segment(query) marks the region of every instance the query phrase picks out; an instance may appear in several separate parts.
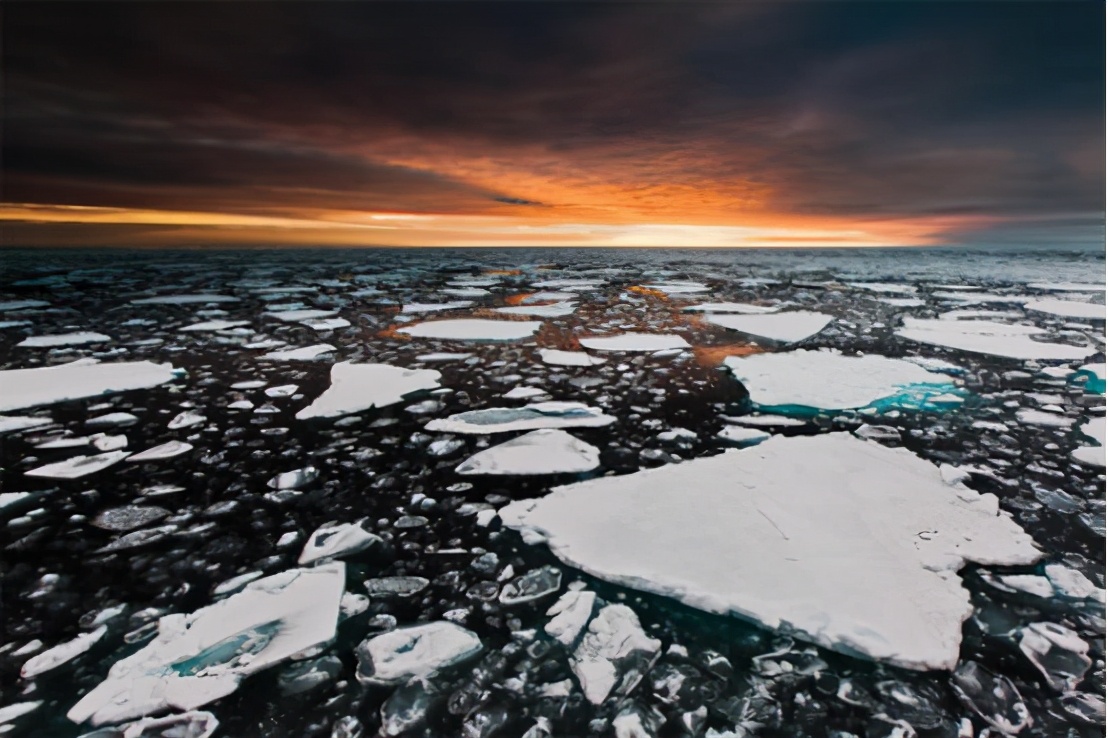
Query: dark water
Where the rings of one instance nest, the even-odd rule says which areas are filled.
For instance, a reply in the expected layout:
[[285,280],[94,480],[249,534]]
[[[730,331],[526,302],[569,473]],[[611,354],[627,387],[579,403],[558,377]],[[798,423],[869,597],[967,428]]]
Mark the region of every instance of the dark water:
[[[1046,250],[696,251],[561,249],[484,250],[134,251],[1,251],[0,301],[43,300],[49,306],[0,314],[0,369],[28,368],[82,359],[171,362],[188,376],[154,388],[12,412],[50,416],[54,426],[0,436],[1,490],[40,494],[3,509],[1,703],[43,702],[14,723],[11,735],[78,736],[94,729],[69,723],[64,713],[120,659],[145,644],[141,629],[164,613],[189,613],[214,602],[213,586],[248,571],[274,574],[293,567],[304,539],[324,522],[365,520],[389,546],[347,559],[347,590],[359,594],[370,576],[420,576],[431,584],[412,598],[373,598],[367,611],[341,622],[336,642],[319,655],[332,673],[307,692],[284,694],[281,687],[301,662],[281,664],[246,680],[234,694],[204,707],[221,721],[217,736],[368,736],[383,730],[381,711],[395,690],[359,684],[354,649],[390,615],[401,625],[453,616],[482,639],[484,656],[432,677],[414,736],[520,736],[542,723],[553,736],[614,735],[616,715],[636,714],[651,736],[705,735],[709,729],[755,735],[956,736],[967,719],[978,736],[988,724],[959,698],[947,673],[902,670],[808,646],[800,639],[602,582],[560,564],[544,546],[526,546],[515,532],[476,524],[471,510],[542,495],[554,485],[606,473],[623,473],[720,452],[723,418],[751,411],[745,388],[718,367],[720,357],[758,344],[681,311],[691,301],[783,302],[839,319],[800,347],[943,359],[962,365],[969,400],[957,411],[904,413],[879,420],[900,430],[901,444],[930,461],[989,469],[968,484],[995,495],[1047,555],[1104,586],[1104,470],[1074,463],[1069,454],[1083,442],[1072,429],[1019,422],[1017,412],[1041,407],[1033,393],[1061,396],[1060,414],[1076,421],[1103,411],[1103,397],[1017,361],[913,344],[892,335],[902,316],[931,317],[954,308],[1012,311],[1064,342],[1103,341],[1104,321],[1075,321],[1024,311],[1019,302],[960,306],[933,296],[939,285],[965,285],[997,294],[1049,295],[1028,283],[1103,282],[1103,252]],[[1034,721],[1023,736],[1103,735],[1103,712],[1073,706],[1080,696],[1105,693],[1103,603],[1000,591],[971,567],[963,572],[975,611],[964,626],[962,656],[1012,680]],[[489,442],[480,436],[458,436],[461,446],[444,457],[431,454],[427,420],[481,407],[513,404],[499,396],[515,386],[539,386],[555,399],[600,405],[619,422],[570,432],[601,449],[601,468],[584,475],[459,478],[453,468]],[[568,649],[541,634],[556,594],[519,607],[479,598],[509,565],[516,575],[550,565],[562,571],[562,588],[578,580],[608,602],[630,605],[647,634],[662,641],[661,655],[628,689],[592,706],[575,683]],[[533,340],[508,344],[411,340],[395,333],[398,304],[464,299],[442,293],[449,280],[507,270],[471,308],[411,318],[483,315],[541,279],[600,279],[571,316],[548,318]],[[299,421],[292,416],[328,387],[330,365],[338,359],[421,367],[418,356],[435,351],[466,352],[470,359],[433,364],[449,393],[422,396],[342,421]],[[120,410],[139,416],[136,424],[107,432],[127,435],[129,451],[186,439],[194,450],[173,459],[112,467],[74,481],[25,478],[23,471],[90,450],[33,448],[62,432],[86,436],[85,419]],[[535,347],[572,348],[581,332],[619,329],[681,333],[695,349],[678,357],[628,354],[591,368],[546,366],[535,359]],[[1053,688],[1018,647],[1018,629],[1035,622],[1059,623],[1081,636],[1091,660],[1070,695]],[[166,508],[174,532],[148,545],[113,553],[96,552],[121,535],[89,525],[105,509],[139,503]],[[89,630],[96,612],[123,606],[92,650],[33,679],[21,679],[19,649],[37,638],[46,649]],[[263,315],[281,302],[334,311],[351,325],[325,333]],[[337,348],[320,362],[269,362],[245,345],[267,338],[299,347],[328,342]],[[870,280],[918,285],[919,306],[895,306],[843,283]],[[26,336],[96,330],[111,341],[61,349],[16,347]],[[319,478],[288,499],[267,498],[274,475],[310,466],[320,469]],[[666,299],[625,289],[664,279],[702,281],[710,291]],[[854,413],[824,413],[784,435],[855,430],[864,420]],[[132,305],[133,298],[190,293],[230,294],[239,301],[208,305]],[[223,333],[181,333],[180,327],[211,318],[248,323]],[[230,386],[248,379],[299,387],[293,398]],[[184,408],[206,415],[204,424],[171,432],[165,424]],[[672,427],[694,431],[697,439],[675,444],[656,437]],[[571,680],[569,696],[542,696],[540,685]],[[497,567],[481,572],[470,564],[487,551],[496,554]],[[265,286],[302,287],[306,290],[263,300]],[[142,494],[156,484],[183,488],[159,497]],[[300,536],[290,548],[275,545],[288,531]],[[442,403],[423,413],[409,411],[430,398]],[[410,515],[427,519],[416,528],[396,524]]]

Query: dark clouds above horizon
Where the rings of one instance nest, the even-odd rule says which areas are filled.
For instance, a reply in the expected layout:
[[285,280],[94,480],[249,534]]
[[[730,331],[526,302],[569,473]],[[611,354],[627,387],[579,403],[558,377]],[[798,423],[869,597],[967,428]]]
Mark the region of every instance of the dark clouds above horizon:
[[905,235],[937,232],[940,240],[1020,239],[1022,224],[1037,238],[1104,241],[1104,6],[1101,2],[495,3],[8,3],[4,7],[3,197],[6,202],[347,222],[361,212],[479,218],[565,229],[570,224],[669,224],[848,227],[852,223],[902,223]]

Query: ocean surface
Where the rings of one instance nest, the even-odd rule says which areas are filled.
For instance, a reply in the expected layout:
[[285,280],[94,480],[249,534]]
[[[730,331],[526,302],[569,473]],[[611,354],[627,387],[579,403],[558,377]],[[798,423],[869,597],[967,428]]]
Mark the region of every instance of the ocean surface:
[[[541,736],[1096,736],[1104,734],[1105,614],[1104,338],[1105,252],[1082,249],[663,250],[663,249],[0,250],[0,567],[0,731],[11,736],[181,737]],[[699,507],[705,480],[671,490],[688,498],[678,537],[647,507],[605,517],[615,554],[600,562],[499,517],[515,501],[546,499],[555,487],[685,465],[722,454],[788,453],[789,442],[832,434],[852,449],[904,450],[929,463],[926,482],[952,509],[993,504],[1040,555],[1020,564],[960,559],[936,592],[968,592],[954,661],[938,668],[900,658],[883,605],[862,613],[825,593],[767,625],[778,591],[732,591],[718,607],[708,591],[678,588],[642,562],[655,535],[684,563],[700,558],[732,584],[754,569],[792,575],[783,559],[760,555],[757,536],[808,530],[804,505],[788,506],[760,529],[741,506]],[[860,456],[795,459],[815,493],[843,493],[842,476],[874,477]],[[884,576],[891,557],[843,558],[843,592]],[[719,561],[721,525],[697,525],[696,517],[735,516],[735,534],[750,538],[741,560]],[[889,612],[928,595],[911,589],[922,563],[886,590]],[[398,367],[339,381],[340,362]],[[813,621],[853,628],[854,640],[819,636]],[[849,550],[833,527],[818,531],[835,555]],[[720,485],[765,486],[770,475],[718,479]],[[885,368],[837,362],[865,357],[897,359]],[[117,364],[123,373],[104,381],[88,368]],[[759,377],[749,359],[782,361]],[[904,557],[938,536],[923,529]],[[886,528],[911,527],[891,506]],[[539,429],[523,450],[500,447]],[[620,351],[596,340],[623,336]],[[601,514],[582,504],[581,520]]]

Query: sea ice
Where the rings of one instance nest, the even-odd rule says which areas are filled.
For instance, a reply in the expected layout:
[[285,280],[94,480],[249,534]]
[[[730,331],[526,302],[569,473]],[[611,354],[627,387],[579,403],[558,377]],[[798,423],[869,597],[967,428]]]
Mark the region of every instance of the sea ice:
[[832,350],[801,350],[780,353],[768,353],[726,358],[724,364],[748,391],[751,401],[763,409],[775,409],[779,412],[809,413],[821,410],[840,410],[872,406],[882,409],[898,407],[914,408],[927,407],[932,397],[949,392],[955,387],[947,376],[933,373],[911,362],[874,355],[851,357]]
[[1088,420],[1078,427],[1081,434],[1096,441],[1097,445],[1093,446],[1083,446],[1076,449],[1072,454],[1073,458],[1080,462],[1090,465],[1105,467],[1106,456],[1105,452],[1106,422],[1106,417],[1096,417]]
[[345,580],[345,565],[335,562],[309,569],[293,569],[251,582],[241,591],[189,615],[169,614],[159,619],[157,636],[139,651],[113,664],[105,680],[89,692],[66,715],[75,723],[89,721],[94,725],[119,722],[172,709],[192,710],[233,693],[243,679],[307,649],[329,642],[334,637]]
[[24,663],[20,672],[20,676],[25,679],[32,679],[63,664],[67,663],[85,653],[103,638],[107,632],[107,626],[101,625],[93,631],[80,634],[71,640],[60,644],[38,654]]
[[183,429],[204,423],[208,419],[203,415],[195,411],[187,410],[178,414],[168,423],[167,428],[171,430]]
[[297,419],[328,418],[351,414],[377,407],[382,407],[403,401],[406,396],[419,391],[439,388],[440,371],[426,369],[410,369],[383,364],[360,364],[347,361],[334,364],[331,369],[331,386],[310,405],[296,413]]
[[590,591],[582,590],[575,591],[571,590],[562,595],[546,613],[550,619],[544,628],[545,632],[553,638],[568,647],[574,643],[591,618],[596,600],[596,594]]
[[328,523],[315,530],[305,544],[298,560],[300,566],[360,553],[377,544],[383,543],[382,539],[376,535],[367,531],[363,520],[353,523]]
[[733,426],[726,426],[717,433],[717,437],[726,442],[742,446],[753,445],[769,439],[771,435],[763,431],[752,428]]
[[48,307],[50,303],[40,300],[13,300],[0,302],[0,312],[5,312],[18,311]]
[[560,570],[552,566],[544,566],[529,572],[505,584],[499,595],[499,602],[507,607],[532,602],[543,598],[558,591],[561,586],[562,575]]
[[216,332],[249,325],[249,321],[237,320],[212,320],[195,323],[178,329],[182,332]]
[[914,342],[1015,359],[1036,360],[1078,360],[1095,353],[1097,349],[1092,346],[1081,347],[1033,340],[1031,336],[1041,336],[1047,332],[1042,329],[1025,325],[1000,323],[991,321],[927,319],[904,318],[904,327],[896,330],[896,335]]
[[462,663],[478,655],[483,649],[481,641],[474,633],[450,622],[439,621],[399,629],[370,638],[360,644],[356,650],[358,661],[357,679],[364,684],[396,685],[417,677],[428,677],[443,669]]
[[709,287],[699,282],[683,281],[653,283],[646,285],[647,289],[655,290],[668,295],[679,295],[699,293],[709,291]]
[[420,314],[429,312],[433,312],[462,309],[470,306],[474,303],[468,299],[462,301],[458,301],[439,303],[412,303],[406,304],[402,307],[401,312],[407,314]]
[[321,358],[337,350],[336,347],[329,344],[317,344],[312,346],[274,351],[265,354],[259,357],[263,359],[285,361],[309,361]]
[[15,346],[20,347],[28,347],[41,348],[80,345],[91,343],[101,343],[112,340],[109,336],[99,333],[86,331],[63,334],[53,334],[28,337]]
[[869,282],[867,283],[846,283],[851,287],[858,289],[887,294],[912,295],[917,292],[917,287],[910,284]]
[[541,388],[532,386],[520,386],[514,388],[503,394],[503,397],[507,399],[532,399],[539,397],[548,396],[547,392]]
[[717,303],[703,303],[686,307],[683,309],[687,312],[724,313],[755,314],[764,314],[778,312],[780,306],[762,306],[748,303],[726,302],[719,302]]
[[82,455],[73,457],[66,460],[45,465],[25,472],[26,476],[56,479],[76,479],[105,469],[119,462],[128,456],[128,452],[120,451],[113,451],[106,453],[89,456]]
[[1071,282],[1051,283],[1040,283],[1027,284],[1029,288],[1037,289],[1045,291],[1074,292],[1106,292],[1106,287],[1104,283],[1075,283]]
[[426,426],[427,431],[469,434],[489,434],[503,432],[549,428],[590,427],[605,426],[615,422],[616,418],[605,414],[602,410],[577,402],[550,401],[530,404],[519,408],[488,408],[460,413],[447,418],[431,420]]
[[916,669],[952,669],[958,658],[963,622],[973,610],[957,571],[967,562],[1008,565],[1031,564],[1041,556],[1029,536],[998,507],[997,497],[944,481],[937,467],[904,449],[887,448],[840,432],[811,437],[774,437],[755,447],[615,477],[605,477],[556,488],[544,498],[513,502],[498,512],[505,525],[547,540],[552,551],[565,563],[612,582],[672,597],[701,610],[744,616],[772,628],[788,626],[819,645]]
[[230,296],[214,294],[187,294],[183,295],[165,295],[133,300],[129,303],[133,305],[152,305],[156,304],[169,305],[201,304],[216,303],[237,302],[238,298]]
[[54,366],[0,371],[0,412],[7,411],[137,389],[146,389],[171,381],[181,375],[171,364],[157,364],[147,361],[136,362],[98,363],[92,360],[82,359],[71,363]]
[[1043,299],[1027,302],[1024,306],[1027,310],[1049,314],[1063,317],[1102,320],[1106,319],[1106,308],[1104,304],[1100,304],[1057,299]]
[[577,307],[576,302],[570,301],[564,301],[545,305],[524,305],[496,308],[496,312],[512,315],[523,315],[539,317],[563,317],[573,314]]
[[291,310],[271,310],[264,313],[266,316],[278,319],[284,322],[299,322],[331,318],[337,314],[337,310],[317,309],[293,309]]
[[826,314],[804,311],[791,311],[759,315],[711,315],[706,318],[707,322],[745,334],[781,343],[795,343],[806,339],[822,331],[834,318]]
[[15,416],[6,416],[0,415],[0,434],[4,434],[37,428],[42,426],[49,425],[53,422],[51,418]]
[[506,442],[478,452],[456,468],[458,474],[520,475],[574,473],[589,471],[599,466],[599,449],[560,430],[544,429],[536,430]]
[[413,326],[401,328],[397,332],[417,338],[449,340],[499,341],[518,340],[526,338],[536,333],[543,324],[538,321],[522,321],[478,319],[449,319],[419,323]]
[[1089,646],[1075,631],[1057,624],[1046,622],[1033,623],[1019,631],[1019,647],[1028,660],[1036,667],[1050,685],[1059,692],[1073,691],[1082,680],[1092,663],[1087,654]]
[[167,459],[182,455],[193,449],[193,447],[190,443],[173,440],[151,448],[131,456],[126,460],[129,462],[144,462]]
[[595,350],[607,351],[650,352],[673,349],[682,349],[690,347],[688,343],[682,336],[670,334],[654,334],[629,332],[612,336],[581,338],[580,343],[582,347]]
[[577,678],[587,699],[594,704],[602,704],[612,692],[624,696],[631,692],[660,655],[661,642],[646,635],[634,611],[625,605],[613,604],[603,607],[591,621],[579,645],[571,657],[570,666]]
[[605,363],[606,359],[599,357],[594,357],[584,352],[578,351],[568,351],[553,349],[540,349],[539,352],[541,360],[548,365],[585,367],[599,365]]
[[1015,735],[1031,725],[1033,721],[1020,693],[1007,677],[994,674],[972,660],[959,665],[952,675],[951,683],[955,693],[961,702],[978,715],[987,723],[1005,735]]

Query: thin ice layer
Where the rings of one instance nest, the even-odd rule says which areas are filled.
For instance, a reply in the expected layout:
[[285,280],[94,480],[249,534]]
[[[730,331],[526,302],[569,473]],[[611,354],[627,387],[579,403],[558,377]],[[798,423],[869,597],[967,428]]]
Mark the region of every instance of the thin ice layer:
[[915,405],[917,390],[925,395],[942,395],[955,389],[949,377],[929,371],[911,362],[874,355],[850,357],[835,351],[802,350],[781,353],[768,353],[726,358],[724,364],[748,391],[751,401],[760,407],[812,410],[836,410],[866,407],[885,399],[897,405],[896,398],[907,391]]
[[772,628],[792,626],[812,643],[914,669],[950,669],[957,663],[963,622],[973,610],[957,572],[966,563],[1013,565],[1034,563],[1040,556],[1030,537],[999,508],[995,496],[944,482],[937,467],[906,450],[889,448],[840,433],[808,437],[774,437],[753,448],[616,477],[605,477],[556,488],[545,498],[513,502],[498,512],[505,525],[543,535],[561,560],[608,581],[671,597],[702,610],[746,617]]
[[334,637],[345,580],[345,566],[341,563],[331,563],[309,569],[293,569],[251,582],[242,591],[189,615],[173,614],[160,618],[157,637],[137,652],[113,664],[105,680],[83,697],[66,715],[75,723],[89,721],[95,725],[119,722],[172,709],[191,710],[235,692],[242,679],[285,660],[299,652],[329,641]]
[[331,369],[331,386],[310,405],[295,414],[298,419],[340,416],[359,412],[376,407],[382,407],[400,402],[407,395],[418,391],[439,388],[440,371],[425,369],[409,369],[383,364],[357,364],[349,361],[336,363]]
[[123,391],[150,388],[173,380],[179,375],[171,364],[157,364],[149,361],[104,363],[83,359],[66,364],[54,366],[0,371],[0,412],[26,408]]

